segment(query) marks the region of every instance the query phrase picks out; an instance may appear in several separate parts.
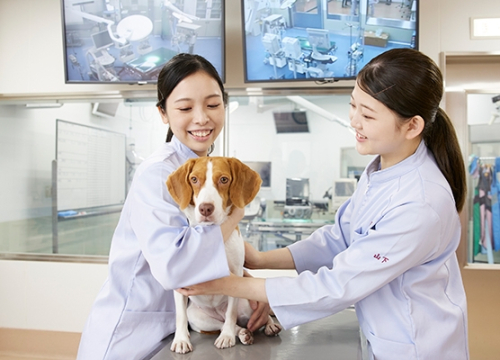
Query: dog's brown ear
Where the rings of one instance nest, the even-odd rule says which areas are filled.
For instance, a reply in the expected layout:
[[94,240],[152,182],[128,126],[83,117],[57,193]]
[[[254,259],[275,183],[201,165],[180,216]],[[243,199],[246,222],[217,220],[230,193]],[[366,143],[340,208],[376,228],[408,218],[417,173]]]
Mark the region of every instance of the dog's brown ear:
[[193,191],[189,181],[189,174],[190,174],[195,162],[195,159],[189,159],[169,176],[166,182],[168,190],[174,201],[179,205],[181,210],[185,209],[191,201],[193,193]]
[[229,192],[230,199],[233,204],[239,208],[243,208],[252,201],[260,189],[260,186],[262,181],[259,174],[243,163],[235,158],[227,158],[231,167],[232,179]]

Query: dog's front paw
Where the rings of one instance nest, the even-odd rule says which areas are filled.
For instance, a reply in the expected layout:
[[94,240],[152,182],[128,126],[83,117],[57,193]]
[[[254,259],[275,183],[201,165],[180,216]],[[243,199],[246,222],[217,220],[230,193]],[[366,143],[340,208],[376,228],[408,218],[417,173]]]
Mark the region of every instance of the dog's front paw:
[[230,335],[226,333],[221,333],[214,343],[217,348],[222,349],[232,347],[234,346],[236,342],[235,337],[234,335]]
[[190,339],[177,339],[175,337],[170,347],[171,351],[181,354],[189,353],[189,352],[193,351],[192,345],[189,340]]
[[264,331],[265,335],[270,336],[275,336],[281,332],[282,328],[283,327],[279,324],[272,322],[274,323],[268,323],[265,327]]
[[247,329],[243,328],[239,331],[238,336],[240,340],[243,345],[250,345],[254,343],[254,338],[252,332]]

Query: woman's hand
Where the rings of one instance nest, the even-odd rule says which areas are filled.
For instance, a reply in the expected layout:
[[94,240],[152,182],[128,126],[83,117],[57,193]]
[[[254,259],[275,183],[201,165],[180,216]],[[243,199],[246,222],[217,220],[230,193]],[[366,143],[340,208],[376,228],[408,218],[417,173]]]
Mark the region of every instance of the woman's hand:
[[266,303],[249,300],[250,307],[252,308],[253,312],[247,324],[247,329],[253,332],[259,329],[267,324],[269,318],[270,312],[270,306]]
[[239,223],[243,218],[245,213],[245,211],[243,208],[239,208],[235,206],[233,206],[231,213],[227,218],[220,226],[222,234],[224,241],[227,241],[230,237],[233,232],[237,227]]

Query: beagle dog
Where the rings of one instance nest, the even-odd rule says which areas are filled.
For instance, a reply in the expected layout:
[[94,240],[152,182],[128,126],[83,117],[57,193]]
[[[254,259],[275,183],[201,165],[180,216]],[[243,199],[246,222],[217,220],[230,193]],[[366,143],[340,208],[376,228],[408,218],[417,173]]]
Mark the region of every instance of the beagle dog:
[[[167,187],[172,197],[178,204],[189,220],[190,226],[201,225],[221,224],[231,212],[232,206],[243,208],[252,201],[259,191],[261,182],[259,174],[235,158],[219,157],[201,157],[189,160],[170,175],[167,180]],[[234,298],[222,295],[210,295],[189,296],[190,301],[180,293],[174,292],[176,311],[176,330],[171,349],[177,353],[187,353],[193,350],[188,329],[188,322],[193,330],[202,333],[220,333],[214,344],[218,348],[228,348],[235,345],[237,336],[244,345],[253,344],[253,334],[245,327],[252,312],[248,300]],[[235,275],[243,276],[244,252],[244,240],[237,227],[225,244],[225,249],[230,271]],[[263,332],[270,337],[277,334],[283,329],[270,316]]]

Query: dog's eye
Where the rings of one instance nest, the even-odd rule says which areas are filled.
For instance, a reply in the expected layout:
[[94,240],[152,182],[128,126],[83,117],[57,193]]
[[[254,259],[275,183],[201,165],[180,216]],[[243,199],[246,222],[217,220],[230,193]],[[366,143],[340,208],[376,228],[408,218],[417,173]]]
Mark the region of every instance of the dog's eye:
[[229,182],[229,178],[224,176],[223,175],[220,179],[220,183],[223,184],[227,184]]
[[197,177],[193,176],[192,175],[191,179],[190,179],[193,184],[196,184],[198,181]]

